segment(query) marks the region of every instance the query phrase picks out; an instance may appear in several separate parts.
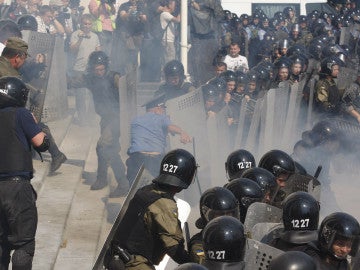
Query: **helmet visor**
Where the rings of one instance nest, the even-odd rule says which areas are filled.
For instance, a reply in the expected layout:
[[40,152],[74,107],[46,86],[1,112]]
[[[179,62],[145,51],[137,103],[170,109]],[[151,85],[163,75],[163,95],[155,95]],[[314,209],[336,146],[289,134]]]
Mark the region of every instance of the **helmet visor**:
[[239,206],[236,207],[232,209],[222,210],[215,210],[210,208],[206,206],[202,206],[202,212],[207,222],[208,222],[217,217],[224,216],[230,216],[240,219],[240,215]]

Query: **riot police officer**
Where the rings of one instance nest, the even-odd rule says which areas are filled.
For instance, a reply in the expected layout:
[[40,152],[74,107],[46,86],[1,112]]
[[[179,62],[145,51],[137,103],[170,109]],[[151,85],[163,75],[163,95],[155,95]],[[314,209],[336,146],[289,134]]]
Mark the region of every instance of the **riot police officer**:
[[202,234],[204,228],[208,222],[217,217],[225,215],[234,217],[239,219],[239,203],[235,196],[232,192],[225,188],[219,187],[215,187],[207,190],[201,195],[200,202],[200,218],[196,222],[196,227],[202,230],[193,236],[190,240],[190,244],[191,250],[190,252],[191,260],[195,262],[202,263],[205,257],[204,254]]
[[160,85],[159,89],[155,92],[155,96],[159,96],[165,93],[165,100],[167,100],[175,98],[195,90],[195,87],[189,82],[185,82],[184,66],[180,61],[176,60],[172,60],[165,64],[163,71],[165,78],[165,84]]
[[[285,191],[286,184],[290,176],[295,173],[295,164],[292,158],[288,154],[283,151],[279,150],[271,150],[263,155],[259,162],[259,166],[267,170],[272,173],[275,177],[278,187],[278,191],[277,191],[273,202],[276,207],[281,207],[281,201],[283,201],[287,195]],[[286,188],[289,189],[289,187]]]
[[107,172],[109,165],[112,169],[115,177],[118,184],[117,188],[110,193],[110,197],[118,197],[127,193],[127,185],[125,171],[125,166],[119,154],[120,148],[119,140],[120,134],[120,121],[119,92],[119,84],[120,74],[109,70],[109,57],[102,51],[95,51],[89,55],[86,73],[83,78],[83,85],[74,88],[87,87],[92,93],[96,113],[100,116],[100,128],[101,132],[100,137],[97,143],[96,150],[98,158],[97,179],[91,186],[91,190],[98,190],[103,188],[108,185],[107,178]]
[[272,260],[269,265],[269,270],[317,270],[316,265],[313,259],[308,255],[302,252],[298,251],[289,251],[280,255]]
[[320,226],[317,241],[309,243],[303,251],[312,257],[315,261],[317,265],[317,269],[324,270],[344,270],[349,269],[349,264],[347,260],[347,255],[355,256],[358,250],[359,244],[360,227],[358,221],[352,216],[343,212],[336,212],[325,217]]
[[230,182],[233,179],[240,177],[241,173],[247,169],[251,168],[256,166],[256,164],[254,156],[248,151],[244,149],[238,149],[229,154],[225,163],[225,169]]
[[318,114],[328,116],[336,116],[340,114],[341,110],[341,100],[343,92],[336,85],[334,79],[337,78],[341,64],[341,60],[336,56],[331,56],[322,60],[321,65],[321,69],[319,75],[320,80],[317,83],[315,87],[315,103]]
[[263,239],[263,241],[276,248],[286,251],[297,250],[302,246],[307,244],[308,242],[316,240],[317,236],[317,231],[319,220],[319,214],[320,210],[319,203],[309,194],[305,192],[299,191],[289,195],[284,202],[282,219],[284,228],[280,230],[271,232],[266,236],[267,240]]
[[0,150],[2,157],[0,163],[0,236],[0,269],[8,269],[11,257],[10,254],[13,249],[12,264],[13,269],[19,269],[30,270],[32,267],[32,262],[35,250],[35,236],[37,225],[36,194],[29,180],[33,178],[33,169],[31,148],[31,144],[37,152],[43,152],[47,150],[49,146],[49,141],[44,133],[36,123],[34,117],[25,107],[29,92],[29,90],[21,80],[15,77],[2,77],[0,80],[0,121],[1,125],[0,134]]
[[292,158],[288,154],[283,151],[279,150],[271,150],[263,155],[259,162],[258,166],[264,168],[270,172],[276,177],[276,181],[279,187],[284,187],[286,182],[288,178],[291,174],[295,173],[295,164]]
[[112,241],[112,254],[116,255],[117,246],[124,249],[131,255],[130,260],[124,262],[126,269],[155,269],[153,265],[158,265],[167,253],[175,262],[181,264],[190,262],[189,254],[184,250],[184,240],[178,217],[178,211],[176,203],[174,199],[175,194],[189,187],[193,180],[197,169],[197,165],[194,157],[188,151],[181,149],[177,149],[171,151],[166,154],[161,163],[160,170],[160,175],[154,179],[152,183],[141,188],[137,191],[116,231],[115,235]]
[[[28,44],[20,38],[14,37],[9,37],[7,40],[6,45],[1,55],[0,60],[0,77],[7,76],[11,76],[20,77],[25,80],[24,74],[20,74],[20,69],[24,67],[28,53]],[[50,175],[60,168],[60,167],[67,159],[66,155],[60,151],[52,135],[48,126],[41,122],[39,124],[42,130],[47,136],[49,140],[50,145],[48,150],[51,155],[52,161],[51,161],[49,173]],[[30,90],[34,90],[32,86]],[[35,97],[34,100],[30,100],[36,102]],[[32,68],[34,71],[34,68],[31,64]],[[24,73],[24,69],[22,72]]]
[[244,224],[247,212],[250,205],[255,202],[262,202],[264,198],[264,194],[261,189],[261,188],[255,181],[245,178],[238,178],[231,181],[230,183],[226,184],[226,188],[230,190],[235,196],[239,202],[240,214],[240,221]]
[[241,175],[242,178],[245,178],[250,179],[256,182],[260,187],[264,195],[264,197],[263,202],[268,203],[272,202],[276,194],[277,188],[277,184],[274,175],[265,169],[263,168],[258,167],[254,167],[244,171]]
[[223,216],[216,218],[209,222],[204,229],[203,236],[205,256],[205,260],[203,264],[205,266],[210,270],[227,269],[244,269],[245,265],[243,260],[245,251],[246,238],[245,238],[243,225],[237,218],[226,216]]

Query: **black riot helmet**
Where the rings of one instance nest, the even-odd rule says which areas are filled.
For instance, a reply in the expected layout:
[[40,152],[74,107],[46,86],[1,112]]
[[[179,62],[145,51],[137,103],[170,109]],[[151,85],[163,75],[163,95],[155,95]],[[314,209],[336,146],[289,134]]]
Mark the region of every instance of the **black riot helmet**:
[[225,93],[226,91],[227,84],[225,79],[223,78],[218,77],[213,79],[212,79],[207,83],[210,85],[214,86],[216,88],[218,92]]
[[258,82],[259,78],[259,75],[257,71],[253,69],[251,70],[246,74],[248,78],[248,82]]
[[275,178],[275,176],[264,168],[257,167],[253,167],[253,168],[245,170],[240,177],[250,179],[256,182],[260,187],[264,195],[269,197],[264,200],[266,200],[270,201],[273,196],[275,195],[277,188],[277,184]]
[[20,31],[24,30],[37,31],[38,27],[38,24],[34,16],[27,14],[26,15],[22,15],[22,16],[18,18],[17,23],[18,26]]
[[97,65],[104,65],[107,70],[109,66],[109,58],[105,52],[103,51],[94,51],[89,55],[87,67],[87,71],[90,73],[92,73],[94,69]]
[[206,224],[211,220],[219,216],[232,216],[239,219],[239,204],[237,199],[232,192],[225,188],[221,187],[214,187],[207,190],[201,195],[200,202],[200,214],[203,222]]
[[195,159],[193,155],[187,151],[183,149],[176,149],[167,153],[162,160],[160,170],[160,175],[152,181],[163,186],[171,186],[180,188],[185,189],[191,184],[194,178],[197,169],[197,165]]
[[295,44],[291,46],[287,51],[287,52],[286,56],[290,57],[291,56],[301,54],[306,54],[307,50],[305,46],[300,44]]
[[291,194],[287,197],[284,203],[283,208],[283,217],[282,217],[285,230],[290,231],[315,231],[318,229],[319,217],[319,213],[320,209],[319,204],[314,197],[307,193],[302,191],[298,191]]
[[274,174],[277,178],[280,174],[293,174],[295,171],[295,164],[293,160],[288,154],[283,151],[279,150],[271,150],[263,155],[260,161],[258,166],[263,168]]
[[351,250],[349,254],[354,257],[358,251],[359,243],[360,227],[358,221],[352,216],[346,213],[342,212],[335,212],[325,217],[320,226],[318,237],[319,244],[322,251],[335,257],[339,259],[346,259],[336,256],[332,248],[334,242],[338,240],[343,241],[351,241]]
[[204,101],[212,101],[216,103],[220,102],[222,99],[224,95],[224,92],[219,90],[216,86],[210,84],[206,84],[202,86],[201,87],[204,99]]
[[184,67],[183,65],[180,61],[176,60],[172,60],[168,62],[167,62],[164,67],[164,74],[166,78],[168,77],[175,76],[179,76],[179,77],[181,80],[185,79],[184,71]]
[[313,258],[305,253],[300,251],[288,251],[280,255],[275,258],[270,262],[268,270],[315,270],[317,269],[316,264]]
[[323,120],[317,123],[316,123],[312,129],[308,134],[312,144],[315,146],[321,145],[329,141],[331,141],[336,140],[340,138],[338,129],[335,126],[331,121],[327,120]]
[[257,202],[262,202],[264,198],[264,194],[261,189],[261,188],[255,181],[245,178],[237,178],[232,181],[226,185],[226,188],[232,192],[235,196],[239,202],[240,210],[240,221],[244,223],[248,208],[252,203]]
[[320,59],[322,55],[322,44],[321,44],[317,42],[311,42],[308,49],[309,51],[310,56],[317,60],[321,60]]
[[246,239],[244,233],[244,228],[242,223],[237,219],[233,217],[226,216],[222,216],[214,219],[209,222],[204,229],[202,234],[203,238],[203,245],[205,253],[206,260],[224,262],[239,262],[243,261]]
[[196,263],[185,263],[183,264],[182,264],[175,268],[175,270],[206,270],[209,269],[204,266]]
[[342,61],[336,56],[329,56],[331,57],[327,57],[321,61],[321,68],[320,73],[326,75],[330,75],[330,77],[332,73],[332,69],[335,65],[342,66],[343,66]]
[[220,78],[224,78],[226,82],[232,81],[236,81],[236,75],[234,71],[228,70],[226,71],[225,71],[219,75]]
[[248,84],[248,79],[247,74],[242,71],[238,70],[235,72],[237,79],[237,85],[242,85],[244,86]]
[[11,107],[24,107],[26,104],[28,98],[29,90],[26,86],[19,78],[15,77],[3,77],[1,78],[0,79],[0,108]]
[[225,169],[227,173],[230,182],[234,177],[239,177],[244,170],[251,168],[256,166],[256,164],[254,156],[248,151],[243,149],[239,149],[229,154],[225,163]]

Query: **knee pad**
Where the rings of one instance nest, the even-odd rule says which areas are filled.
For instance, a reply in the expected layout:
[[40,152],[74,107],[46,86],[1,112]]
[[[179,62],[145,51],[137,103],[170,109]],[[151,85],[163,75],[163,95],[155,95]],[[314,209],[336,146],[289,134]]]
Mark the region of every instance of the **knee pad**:
[[12,262],[13,270],[29,270],[33,267],[32,266],[33,255],[32,255],[25,250],[21,249],[17,249],[19,250],[15,250],[12,256]]

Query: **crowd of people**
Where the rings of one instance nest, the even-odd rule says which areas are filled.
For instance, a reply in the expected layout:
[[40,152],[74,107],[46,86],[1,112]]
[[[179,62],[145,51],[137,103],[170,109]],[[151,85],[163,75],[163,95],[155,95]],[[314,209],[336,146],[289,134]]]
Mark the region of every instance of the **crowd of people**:
[[[219,0],[191,0],[188,5],[191,48],[189,52],[189,67],[191,82],[187,80],[183,64],[179,61],[179,2],[174,0],[150,1],[130,0],[120,5],[116,11],[116,1],[90,0],[87,14],[78,0],[50,0],[48,6],[33,0],[16,0],[9,5],[0,4],[0,42],[2,51],[0,59],[0,93],[1,151],[6,157],[0,164],[0,238],[0,268],[7,269],[11,258],[14,269],[30,269],[35,248],[35,234],[37,221],[36,196],[30,184],[33,173],[31,144],[39,154],[48,150],[52,157],[50,173],[57,171],[67,158],[58,148],[48,127],[24,108],[28,100],[29,92],[34,91],[28,83],[45,68],[41,55],[32,56],[37,60],[28,68],[28,45],[22,38],[22,29],[63,38],[67,61],[68,86],[74,89],[78,121],[80,125],[87,124],[88,110],[84,100],[91,93],[95,111],[100,117],[100,135],[96,149],[98,160],[97,179],[90,190],[99,190],[108,185],[107,172],[110,166],[119,186],[108,196],[117,198],[126,194],[142,163],[154,178],[153,182],[137,191],[111,243],[105,265],[108,269],[152,269],[167,254],[185,269],[214,269],[250,267],[252,262],[244,261],[246,242],[251,238],[285,252],[270,262],[269,269],[346,269],[359,267],[357,257],[360,229],[358,221],[348,213],[338,212],[327,215],[319,225],[320,209],[315,190],[320,185],[329,193],[330,163],[340,148],[356,153],[358,131],[354,129],[360,122],[360,79],[358,50],[360,13],[355,1],[329,1],[330,12],[314,10],[306,16],[297,14],[291,6],[270,16],[260,9],[240,16],[222,8]],[[180,143],[191,143],[192,138],[183,128],[170,121],[165,110],[167,101],[200,89],[203,96],[206,116],[211,118],[225,111],[227,128],[236,135],[242,104],[248,107],[245,125],[249,125],[256,102],[267,94],[270,89],[285,88],[288,92],[294,84],[301,85],[298,89],[302,108],[314,108],[313,129],[304,132],[302,138],[295,146],[291,156],[280,150],[272,150],[263,155],[257,165],[254,156],[248,151],[241,149],[231,153],[225,164],[229,182],[222,187],[213,187],[200,194],[200,217],[195,223],[200,232],[189,238],[185,250],[183,233],[180,225],[174,195],[189,187],[197,171],[197,165],[193,155],[182,148],[167,152],[167,134],[179,135]],[[144,105],[147,112],[131,121],[131,140],[125,165],[120,155],[120,126],[119,83],[121,76],[139,66],[142,81],[163,81],[151,100]],[[255,236],[245,227],[249,206],[262,203],[282,211],[282,219],[276,228]],[[354,81],[341,82],[337,79],[343,68],[354,75]],[[323,168],[318,181],[317,167],[320,158]],[[345,131],[350,125],[355,131],[350,134]],[[228,141],[231,150],[235,147],[235,141]],[[186,264],[190,262],[204,265]]]

